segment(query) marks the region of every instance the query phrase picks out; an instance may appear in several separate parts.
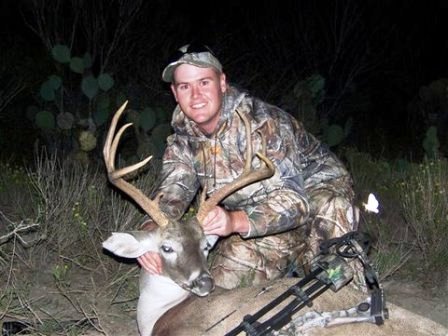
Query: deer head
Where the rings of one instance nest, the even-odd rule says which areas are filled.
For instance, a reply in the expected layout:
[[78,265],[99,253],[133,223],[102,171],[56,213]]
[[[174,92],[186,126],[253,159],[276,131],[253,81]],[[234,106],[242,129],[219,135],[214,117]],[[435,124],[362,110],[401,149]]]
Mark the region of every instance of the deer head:
[[115,169],[115,158],[117,149],[121,136],[131,123],[125,124],[116,132],[117,124],[126,107],[127,101],[118,109],[113,118],[107,136],[103,152],[109,180],[112,184],[132,198],[152,219],[158,225],[149,232],[139,232],[128,234],[126,238],[116,236],[125,234],[115,233],[102,245],[118,255],[129,257],[137,257],[147,251],[156,251],[161,255],[163,272],[180,286],[200,296],[207,295],[213,288],[213,281],[207,267],[207,257],[210,247],[202,230],[201,224],[209,212],[226,197],[241,188],[255,182],[272,176],[275,171],[274,164],[266,157],[264,137],[262,143],[262,150],[256,154],[263,163],[259,169],[255,170],[250,169],[253,157],[252,150],[250,122],[244,114],[238,113],[246,128],[247,145],[244,171],[236,180],[222,188],[206,199],[206,190],[203,191],[197,216],[187,222],[170,218],[159,209],[159,201],[163,194],[158,194],[153,201],[140,190],[125,180],[124,176],[142,167],[151,160],[151,156],[133,165],[119,169]]

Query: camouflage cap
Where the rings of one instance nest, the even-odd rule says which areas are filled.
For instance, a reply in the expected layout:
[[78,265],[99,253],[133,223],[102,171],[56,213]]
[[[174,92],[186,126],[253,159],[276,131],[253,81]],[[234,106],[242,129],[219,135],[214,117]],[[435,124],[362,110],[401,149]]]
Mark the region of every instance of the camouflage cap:
[[163,71],[162,76],[163,81],[168,82],[172,82],[175,69],[182,64],[190,64],[198,67],[205,68],[213,68],[222,73],[222,66],[220,62],[213,53],[208,47],[203,45],[199,45],[187,44],[179,49],[176,53],[170,60],[168,64]]

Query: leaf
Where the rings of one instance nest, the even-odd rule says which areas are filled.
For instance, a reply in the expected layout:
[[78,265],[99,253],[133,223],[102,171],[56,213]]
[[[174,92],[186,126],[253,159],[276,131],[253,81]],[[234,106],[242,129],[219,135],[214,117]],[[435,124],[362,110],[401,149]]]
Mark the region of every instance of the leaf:
[[57,123],[58,127],[64,130],[68,130],[72,128],[74,123],[75,118],[72,113],[68,112],[64,112],[57,115]]
[[331,124],[326,130],[325,135],[325,139],[328,146],[332,147],[337,145],[341,143],[345,136],[344,131],[342,127],[336,124]]
[[91,99],[97,94],[98,90],[98,82],[96,78],[90,75],[91,76],[84,77],[81,84],[81,88],[83,93],[90,99]]
[[145,132],[153,128],[155,124],[156,119],[156,115],[155,111],[151,108],[147,106],[140,114],[139,125]]
[[93,119],[96,125],[99,126],[103,125],[108,119],[109,115],[109,110],[107,109],[96,109],[93,113]]
[[92,150],[96,147],[97,143],[97,139],[95,135],[92,132],[88,131],[82,131],[79,135],[78,142],[79,140],[80,147],[82,151],[88,152]]
[[55,120],[54,116],[51,112],[47,111],[44,110],[37,113],[36,116],[35,121],[37,126],[42,129],[53,129],[55,126]]
[[98,84],[101,90],[102,89],[103,91],[107,91],[113,87],[114,83],[114,81],[111,75],[107,73],[103,73],[99,75],[98,80]]
[[62,84],[62,80],[60,76],[56,75],[52,75],[48,78],[49,84],[54,90],[58,90],[61,86]]
[[156,107],[155,109],[157,117],[158,122],[160,123],[164,123],[168,122],[169,123],[171,119],[171,112],[169,112],[161,107]]
[[52,82],[49,80],[48,80],[41,84],[39,93],[43,100],[48,101],[54,101],[55,99],[55,90],[54,90]]
[[70,61],[70,68],[73,72],[81,74],[84,73],[85,66],[84,65],[84,61],[82,58],[78,57],[72,57]]
[[325,86],[325,78],[323,77],[319,74],[314,74],[306,78],[306,82],[309,89],[312,93],[315,97],[319,92],[323,90]]
[[57,44],[59,45],[56,45],[52,48],[51,53],[54,59],[59,62],[62,63],[69,63],[70,61],[70,49],[65,45]]
[[83,63],[85,68],[90,68],[92,66],[93,62],[91,54],[88,52],[86,52],[83,57]]

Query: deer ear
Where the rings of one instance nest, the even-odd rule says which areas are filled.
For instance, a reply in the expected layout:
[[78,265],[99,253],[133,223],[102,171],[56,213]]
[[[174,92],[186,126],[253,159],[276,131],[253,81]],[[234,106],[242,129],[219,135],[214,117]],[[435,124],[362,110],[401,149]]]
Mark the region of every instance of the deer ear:
[[146,239],[138,240],[134,235],[127,233],[116,233],[114,232],[107,240],[102,243],[102,247],[118,256],[128,258],[135,258],[139,257],[149,251],[153,250],[153,247],[151,243],[151,239]]
[[140,230],[147,231],[151,232],[159,228],[159,226],[151,220],[147,220],[141,225]]

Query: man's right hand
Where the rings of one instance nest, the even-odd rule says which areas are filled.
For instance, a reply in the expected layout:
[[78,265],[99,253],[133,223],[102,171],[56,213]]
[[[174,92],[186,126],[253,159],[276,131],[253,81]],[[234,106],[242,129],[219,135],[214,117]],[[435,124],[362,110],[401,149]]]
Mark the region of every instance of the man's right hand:
[[148,252],[143,255],[137,258],[138,262],[144,270],[151,274],[156,274],[158,275],[162,273],[162,264],[161,259],[159,253],[155,252]]

